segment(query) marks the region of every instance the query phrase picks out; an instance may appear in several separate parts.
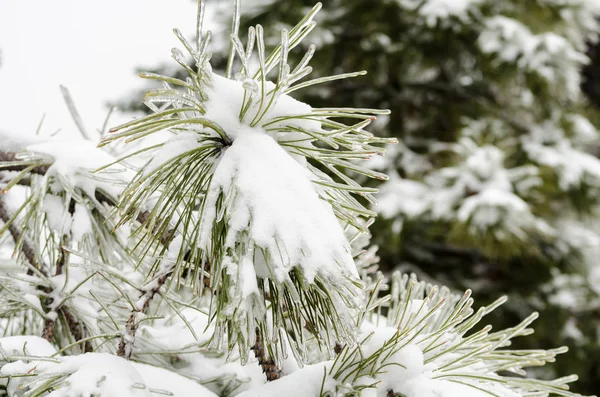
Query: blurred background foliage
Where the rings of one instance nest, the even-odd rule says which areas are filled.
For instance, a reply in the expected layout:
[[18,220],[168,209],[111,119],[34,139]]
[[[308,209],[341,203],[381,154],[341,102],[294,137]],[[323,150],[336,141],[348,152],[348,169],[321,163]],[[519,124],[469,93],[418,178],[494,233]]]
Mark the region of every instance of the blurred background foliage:
[[[591,0],[334,0],[326,2],[308,42],[318,47],[312,63],[314,77],[360,70],[368,71],[367,76],[337,81],[303,90],[300,99],[316,107],[345,107],[390,108],[391,116],[377,120],[370,130],[377,134],[399,137],[400,142],[384,158],[372,159],[372,167],[389,173],[390,180],[380,185],[379,218],[371,228],[381,259],[381,269],[387,272],[397,268],[416,273],[422,279],[446,285],[457,290],[472,289],[477,302],[489,302],[506,293],[510,302],[494,312],[493,323],[497,329],[513,326],[533,311],[540,311],[534,336],[524,339],[519,347],[544,348],[567,344],[571,350],[553,367],[544,368],[548,376],[580,374],[573,391],[585,394],[599,393],[600,381],[600,228],[597,224],[600,199],[600,148],[597,128],[600,124],[600,46],[598,42],[600,2]],[[244,4],[243,30],[254,24],[287,29],[314,5],[312,0],[261,1]],[[139,98],[124,98],[120,106],[134,111]],[[278,28],[267,32],[273,44],[279,40]],[[171,73],[168,65],[150,71]],[[294,53],[300,59],[308,44]]]

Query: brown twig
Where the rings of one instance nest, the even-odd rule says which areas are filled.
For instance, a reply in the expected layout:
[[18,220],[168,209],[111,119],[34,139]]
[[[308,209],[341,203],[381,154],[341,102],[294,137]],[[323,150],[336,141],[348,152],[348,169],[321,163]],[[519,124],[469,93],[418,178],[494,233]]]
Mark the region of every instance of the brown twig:
[[135,341],[135,335],[138,325],[136,321],[136,317],[138,313],[146,313],[155,295],[159,292],[161,288],[166,282],[173,272],[170,271],[158,277],[151,287],[144,291],[143,295],[141,297],[143,300],[141,307],[133,311],[132,312],[126,324],[125,332],[122,336],[117,351],[117,356],[130,360],[133,350],[133,345]]
[[[61,313],[64,317],[68,328],[71,334],[76,341],[79,341],[83,339],[86,332],[86,328],[85,325],[81,324],[70,311],[63,307],[59,309]],[[94,351],[90,342],[91,341],[85,341],[83,345],[83,352],[86,353]]]
[[44,325],[42,333],[42,338],[46,339],[49,343],[53,340],[54,336],[55,325],[55,321],[49,318],[45,318]]
[[133,311],[126,324],[125,333],[121,336],[121,340],[118,347],[117,352],[117,356],[122,357],[128,360],[130,359],[133,351],[133,345],[135,341],[135,334],[137,329],[137,325],[135,321],[136,313],[139,312]]
[[273,358],[267,358],[265,350],[263,344],[261,333],[258,327],[256,329],[256,340],[255,344],[252,349],[268,381],[273,381],[279,379],[281,376],[281,371],[277,367],[274,362]]

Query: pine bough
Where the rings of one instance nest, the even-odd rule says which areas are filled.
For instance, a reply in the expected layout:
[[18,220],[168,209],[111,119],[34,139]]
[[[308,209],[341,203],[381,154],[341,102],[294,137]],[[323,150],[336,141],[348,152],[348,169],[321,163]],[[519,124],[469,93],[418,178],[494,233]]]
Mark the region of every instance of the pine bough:
[[161,87],[147,93],[145,103],[154,113],[111,129],[98,146],[89,139],[74,143],[52,139],[10,148],[6,143],[0,151],[2,186],[0,205],[2,248],[14,245],[12,257],[4,256],[0,278],[0,395],[21,396],[235,395],[362,396],[520,396],[573,395],[566,386],[575,376],[545,382],[527,377],[524,368],[549,363],[563,350],[509,350],[511,338],[529,334],[535,313],[514,328],[491,333],[491,326],[478,327],[482,318],[506,299],[475,311],[468,291],[462,296],[397,273],[389,280],[376,271],[376,247],[368,247],[368,227],[372,219],[375,189],[358,185],[348,174],[387,179],[358,163],[385,152],[380,146],[395,140],[375,137],[364,129],[384,110],[346,108],[312,108],[289,95],[308,86],[361,75],[363,71],[307,80],[314,46],[293,66],[287,55],[313,30],[319,3],[293,29],[281,31],[281,42],[268,53],[260,24],[249,29],[245,45],[239,37],[240,4],[236,0],[225,77],[211,71],[210,31],[203,31],[204,3],[199,2],[196,41],[191,43],[175,30],[187,54],[175,48],[171,56],[189,74],[185,80],[149,73],[140,76],[160,82]]

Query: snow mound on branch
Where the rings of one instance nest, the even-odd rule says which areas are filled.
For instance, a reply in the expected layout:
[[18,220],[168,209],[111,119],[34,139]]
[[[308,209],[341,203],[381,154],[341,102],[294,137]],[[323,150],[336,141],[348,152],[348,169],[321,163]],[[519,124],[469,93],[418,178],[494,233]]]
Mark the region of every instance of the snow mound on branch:
[[54,348],[46,339],[35,336],[10,336],[6,337],[0,338],[0,346],[9,356],[14,354],[17,355],[46,356],[50,356],[56,352]]
[[[50,156],[53,160],[52,166],[48,169],[47,176],[54,176],[59,175],[73,187],[77,187],[84,191],[88,196],[93,197],[96,190],[99,189],[116,197],[120,193],[120,189],[116,183],[128,180],[128,176],[124,174],[111,175],[110,180],[91,177],[91,172],[99,168],[115,162],[117,159],[101,149],[97,148],[95,142],[84,140],[50,140],[45,142],[29,145],[25,148],[31,152]],[[63,190],[57,186],[55,192]]]
[[[275,277],[280,283],[285,280],[289,271],[295,266],[300,266],[307,280],[311,282],[317,273],[330,277],[357,274],[350,252],[350,248],[342,229],[330,205],[319,197],[312,182],[310,172],[291,157],[274,139],[262,132],[246,127],[241,128],[231,147],[227,149],[217,165],[207,197],[202,218],[202,246],[209,247],[211,243],[211,232],[213,223],[219,216],[216,211],[219,195],[225,195],[228,229],[225,247],[234,247],[237,241],[246,239],[240,234],[247,233],[248,240],[269,253],[272,267],[261,266],[255,261],[255,272],[260,277]],[[254,275],[248,273],[247,278],[253,279]]]
[[[256,359],[252,356],[246,365],[242,365],[234,356],[201,354],[182,354],[177,356],[178,364],[178,373],[196,379],[210,390],[220,395],[228,395],[227,391],[240,392],[265,383],[265,377]],[[208,316],[193,309],[187,308],[181,311],[181,316],[186,319],[187,325],[178,315],[168,319],[158,319],[151,325],[141,324],[136,337],[138,341],[143,337],[154,349],[158,346],[165,351],[177,351],[196,350],[207,343],[213,335],[214,327],[209,322]],[[190,331],[189,326],[194,330],[198,338],[197,340]],[[284,367],[294,366],[289,362],[285,362]],[[148,387],[154,387],[150,383]]]
[[[157,391],[168,392],[170,397],[217,397],[217,395],[205,387],[190,379],[167,370],[157,367],[140,363],[131,363],[141,375],[147,388],[151,391]],[[156,392],[151,394],[157,395]]]
[[[0,369],[2,375],[34,374],[41,377],[39,382],[34,378],[18,377],[8,385],[10,395],[16,395],[17,389],[28,389],[43,388],[46,377],[51,376],[64,377],[48,396],[54,397],[72,397],[96,395],[106,397],[121,397],[150,396],[156,393],[165,394],[177,397],[212,397],[216,395],[198,383],[164,369],[154,367],[149,365],[134,363],[111,354],[101,353],[88,353],[75,356],[57,356],[56,361],[46,360],[33,361],[27,363],[21,360],[6,364]],[[1,343],[8,338],[1,338]],[[153,386],[160,386],[156,390]],[[32,378],[34,383],[29,383]]]
[[[333,379],[332,372],[333,360],[306,366],[274,382],[270,382],[239,394],[239,397],[284,395],[288,397],[304,397],[324,395],[347,395],[333,392],[350,391],[353,386],[370,385],[372,387],[363,389],[360,395],[366,397],[385,397],[390,395],[391,390],[397,395],[408,397],[489,397],[490,394],[503,397],[520,397],[519,394],[497,383],[475,381],[464,381],[456,382],[442,378],[444,373],[439,370],[444,361],[439,363],[432,362],[426,363],[427,356],[417,344],[409,343],[385,360],[390,364],[375,378],[367,376],[355,380],[353,385],[342,383],[341,378]],[[372,334],[361,346],[362,357],[366,358],[375,353],[399,331],[397,327],[377,327],[364,323],[363,335]],[[476,373],[475,369],[467,369],[464,371]]]
[[267,383],[263,385],[244,392],[238,395],[238,397],[275,396],[300,397],[319,396],[320,394],[324,371],[332,364],[328,362],[311,365],[307,365],[302,369],[295,372],[276,381]]

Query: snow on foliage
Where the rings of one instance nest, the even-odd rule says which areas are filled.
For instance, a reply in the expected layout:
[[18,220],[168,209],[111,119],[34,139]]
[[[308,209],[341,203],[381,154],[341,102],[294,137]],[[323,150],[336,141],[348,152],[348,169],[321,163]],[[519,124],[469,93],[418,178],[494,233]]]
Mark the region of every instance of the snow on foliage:
[[[342,168],[381,180],[386,176],[355,164],[355,159],[367,159],[384,151],[373,144],[395,141],[376,137],[364,130],[382,111],[369,109],[333,108],[313,109],[289,96],[293,91],[329,80],[359,75],[363,72],[298,82],[312,71],[308,64],[315,50],[313,45],[295,67],[288,65],[288,54],[315,25],[312,21],[318,5],[292,30],[282,32],[282,41],[270,54],[266,53],[261,26],[250,29],[246,46],[235,35],[229,59],[239,58],[239,70],[234,73],[232,61],[228,65],[225,77],[212,73],[206,48],[210,36],[201,37],[196,50],[180,35],[183,44],[195,61],[197,71],[187,68],[189,79],[185,81],[149,74],[141,76],[164,81],[166,89],[149,92],[146,99],[154,114],[113,129],[103,144],[124,138],[129,142],[170,127],[172,137],[155,149],[157,157],[140,170],[121,198],[123,213],[122,223],[149,207],[153,208],[146,223],[160,235],[170,230],[181,233],[182,238],[167,256],[170,261],[154,265],[162,271],[183,274],[190,265],[202,280],[206,277],[216,297],[211,308],[216,324],[213,346],[221,348],[224,342],[223,335],[234,330],[237,335],[228,337],[228,351],[239,342],[243,361],[256,338],[254,330],[258,327],[274,359],[279,363],[287,339],[298,361],[306,354],[303,341],[280,337],[281,328],[293,327],[298,334],[308,320],[328,348],[332,348],[336,340],[351,343],[355,337],[352,328],[352,313],[360,307],[360,284],[343,228],[354,227],[364,231],[359,218],[374,216],[355,196],[374,202],[373,188],[364,188],[342,173]],[[265,294],[279,298],[272,306],[273,316],[269,321],[263,299]],[[185,68],[183,53],[174,49],[172,57]],[[144,244],[144,252],[149,252],[155,240],[152,233]],[[336,120],[345,116],[357,121],[349,126]],[[314,300],[314,305],[305,305],[300,302]],[[204,281],[193,286],[203,290]],[[324,173],[318,166],[327,169],[331,174]],[[329,299],[316,298],[325,293]],[[258,64],[250,62],[256,55]],[[185,265],[182,258],[189,252]],[[164,103],[160,109],[154,103]]]
[[[288,62],[288,54],[314,27],[318,4],[292,29],[281,33],[281,42],[267,55],[261,25],[250,28],[245,46],[238,37],[239,1],[236,8],[225,77],[212,72],[208,47],[211,34],[202,30],[203,2],[199,4],[197,38],[193,45],[175,31],[193,61],[193,68],[180,50],[172,50],[173,59],[189,74],[185,80],[143,72],[142,77],[162,81],[163,88],[149,91],[145,101],[153,113],[112,129],[99,145],[119,154],[114,156],[88,141],[66,143],[50,139],[35,143],[11,143],[11,152],[0,151],[2,169],[9,173],[2,191],[23,190],[22,203],[6,205],[0,197],[2,228],[14,241],[14,259],[0,258],[0,324],[6,337],[0,338],[0,392],[12,397],[41,396],[250,396],[263,395],[452,397],[457,395],[502,397],[563,395],[573,397],[567,386],[575,377],[546,381],[527,378],[524,368],[550,362],[565,349],[543,350],[504,349],[513,337],[527,335],[535,313],[513,328],[492,332],[490,326],[477,327],[482,317],[504,302],[504,298],[475,311],[469,290],[462,296],[396,272],[389,280],[377,271],[377,247],[369,245],[375,188],[361,186],[349,174],[384,180],[388,177],[358,163],[386,152],[379,146],[396,140],[376,137],[365,129],[384,110],[344,108],[313,108],[292,98],[292,92],[315,84],[363,74],[359,72],[302,81],[312,71],[308,64],[316,49],[312,45],[294,68]],[[548,226],[531,215],[529,206],[520,196],[539,180],[526,166],[506,170],[503,152],[492,144],[480,145],[467,137],[455,145],[446,145],[462,162],[430,173],[422,183],[408,183],[396,173],[384,189],[383,205],[391,215],[396,210],[410,217],[428,216],[437,222],[455,218],[474,240],[493,225],[521,240],[525,232],[549,233]],[[436,1],[445,14],[428,14],[435,18],[458,17],[477,1],[454,3]],[[585,122],[574,120],[584,137],[592,132]],[[129,152],[113,142],[137,143]],[[419,202],[418,196],[432,193],[430,200]],[[421,158],[413,152],[405,161]]]
[[587,62],[588,58],[574,47],[572,43],[562,36],[551,32],[534,34],[523,24],[513,19],[502,16],[494,16],[486,20],[486,27],[482,32],[478,39],[479,46],[484,53],[493,54],[501,61],[509,63],[515,63],[522,69],[528,73],[537,74],[549,83],[565,91],[565,98],[575,99],[580,91],[580,67]]
[[209,397],[217,395],[197,383],[167,370],[140,363],[133,363],[111,354],[103,353],[90,353],[73,356],[60,356],[46,340],[38,337],[26,336],[0,338],[0,346],[2,350],[5,362],[0,371],[0,376],[11,377],[4,384],[9,395],[20,395],[24,393],[47,393],[51,397],[85,396],[95,395],[108,397],[139,396],[150,396],[154,394],[165,394],[175,397],[195,396],[200,397]]

